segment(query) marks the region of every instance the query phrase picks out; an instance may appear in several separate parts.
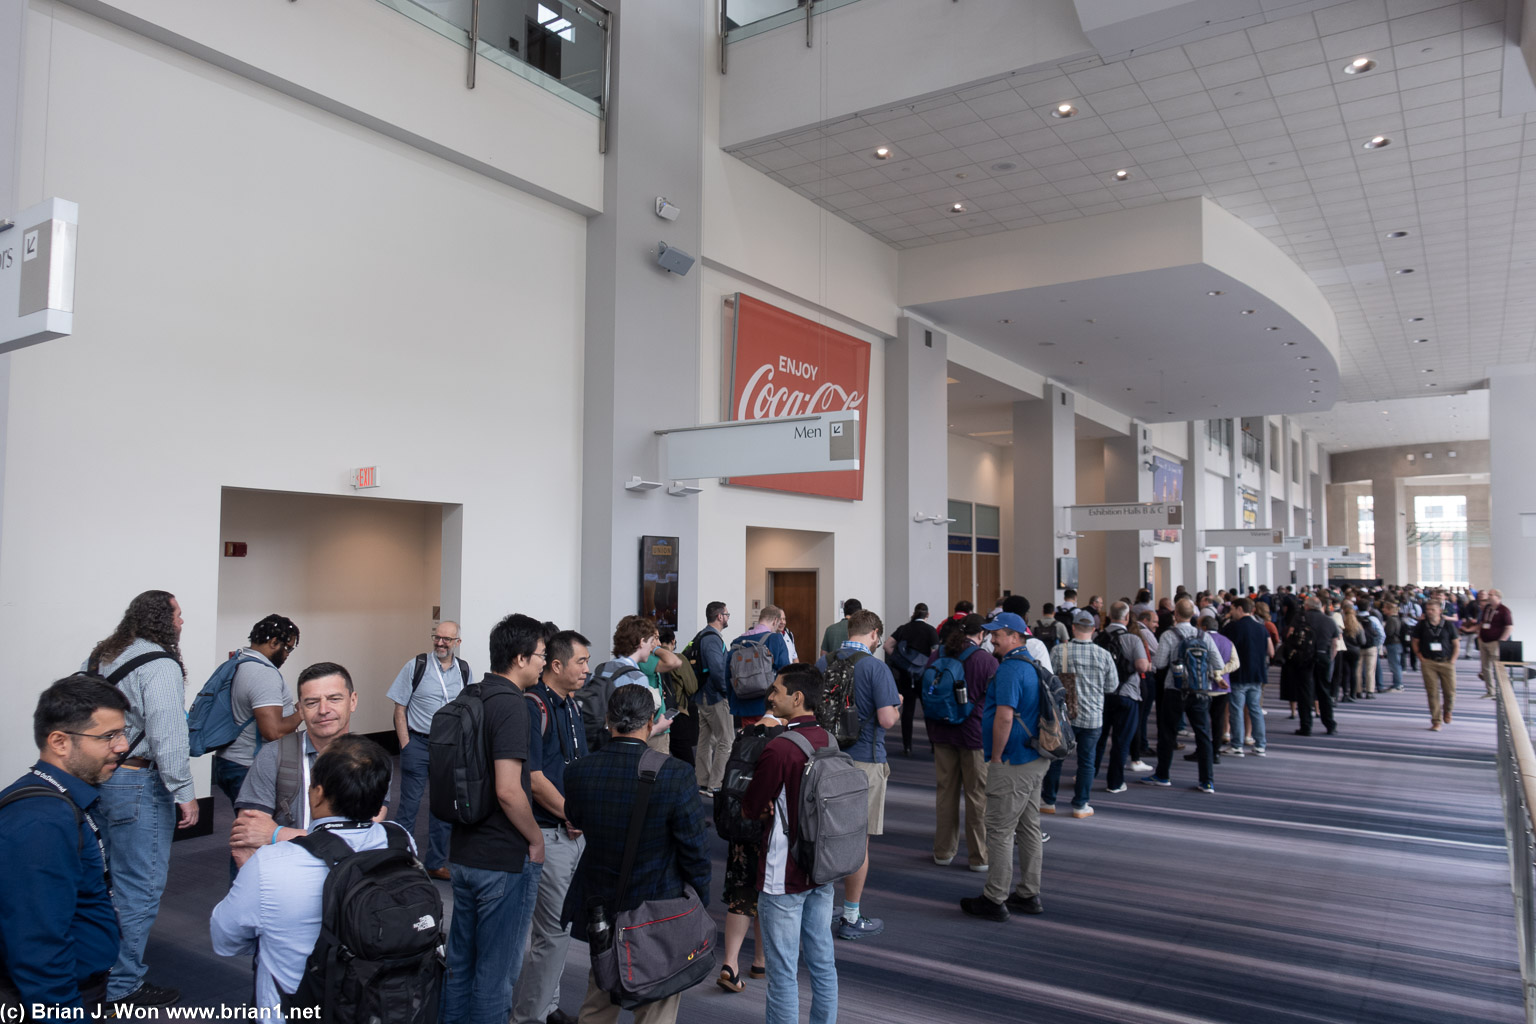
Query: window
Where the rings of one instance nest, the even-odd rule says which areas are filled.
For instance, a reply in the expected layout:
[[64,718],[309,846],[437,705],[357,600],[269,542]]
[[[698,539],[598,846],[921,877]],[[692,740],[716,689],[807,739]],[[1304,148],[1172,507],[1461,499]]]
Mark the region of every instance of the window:
[[1358,539],[1360,560],[1370,564],[1363,571],[1361,578],[1370,579],[1376,576],[1374,555],[1375,535],[1374,512],[1374,495],[1359,495],[1356,500]]
[[1462,495],[1420,495],[1414,497],[1414,523],[1407,542],[1417,550],[1419,562],[1418,580],[1426,586],[1468,587],[1468,569],[1469,525],[1466,518],[1466,498]]

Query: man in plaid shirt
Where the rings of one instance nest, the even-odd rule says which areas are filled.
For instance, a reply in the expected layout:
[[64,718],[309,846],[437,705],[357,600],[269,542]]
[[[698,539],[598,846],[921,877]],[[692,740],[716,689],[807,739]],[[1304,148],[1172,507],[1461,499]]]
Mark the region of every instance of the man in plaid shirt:
[[[1072,803],[1072,817],[1090,818],[1094,813],[1089,801],[1091,785],[1095,775],[1096,754],[1102,729],[1105,694],[1113,694],[1120,684],[1112,655],[1091,641],[1096,625],[1093,614],[1085,609],[1073,612],[1072,638],[1067,644],[1058,644],[1051,652],[1052,669],[1071,690],[1075,685],[1076,711],[1073,723],[1077,746],[1077,766]],[[1057,760],[1049,768],[1042,783],[1041,813],[1054,814],[1062,762]]]

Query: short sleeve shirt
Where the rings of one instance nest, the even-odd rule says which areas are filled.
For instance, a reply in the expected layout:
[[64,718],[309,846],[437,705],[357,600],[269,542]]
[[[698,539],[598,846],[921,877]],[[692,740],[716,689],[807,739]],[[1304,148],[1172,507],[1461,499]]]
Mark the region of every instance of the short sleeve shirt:
[[[277,817],[277,786],[282,746],[280,742],[267,743],[258,751],[246,776],[234,805],[236,809],[255,809]],[[300,785],[285,811],[287,816],[278,823],[297,828],[307,828],[309,806],[306,786]],[[307,774],[312,773],[317,753],[307,734],[300,732]]]
[[[253,717],[256,709],[263,707],[280,707],[285,718],[295,711],[294,699],[280,671],[264,656],[248,648],[239,652],[240,657],[247,659],[238,666],[231,687],[231,703],[233,716],[236,722],[243,722]],[[253,763],[258,748],[259,728],[253,721],[240,734],[235,741],[219,752],[219,756],[234,763],[249,766]]]
[[1032,730],[1039,717],[1040,701],[1039,677],[1034,668],[1024,657],[1011,652],[1003,658],[988,690],[982,716],[982,737],[984,758],[990,760],[993,755],[993,728],[997,707],[1013,708],[1014,714],[1011,730],[1001,756],[1003,763],[1018,765],[1030,763],[1040,756],[1030,744],[1030,736],[1023,725],[1027,721]]
[[[587,754],[585,731],[580,712],[572,699],[562,698],[542,682],[527,691],[526,697],[529,703],[530,751],[525,765],[526,773],[541,772],[545,778],[563,797],[565,793],[565,775],[567,767]],[[535,800],[533,807],[535,819],[543,827],[557,827],[563,820],[547,810]]]
[[[854,704],[858,712],[861,724],[859,740],[846,751],[853,760],[874,763],[886,763],[885,730],[879,724],[877,714],[879,708],[900,705],[902,700],[889,668],[877,658],[871,656],[862,659],[854,668]],[[830,657],[841,660],[861,652],[862,648],[843,648]],[[818,668],[825,670],[829,662],[828,656],[818,660]]]
[[840,618],[826,628],[821,645],[821,649],[823,653],[835,652],[841,648],[841,644],[848,639],[848,623],[846,618]]
[[[522,790],[532,805],[531,784],[527,763],[530,757],[531,739],[528,702],[522,690],[505,678],[488,673],[481,681],[481,695],[484,706],[484,726],[491,757],[495,760],[516,760],[524,762],[520,772]],[[486,819],[472,825],[454,824],[450,842],[450,862],[461,866],[514,873],[521,872],[528,854],[528,843],[497,802]]]
[[1480,618],[1479,639],[1485,643],[1496,643],[1503,637],[1505,629],[1512,625],[1512,614],[1507,605],[1501,604],[1497,607],[1485,609]]
[[407,661],[387,691],[387,698],[394,703],[407,708],[407,726],[409,731],[420,734],[430,734],[432,716],[461,692],[466,678],[472,678],[467,664],[457,658],[450,669],[443,671],[437,658],[430,654],[426,657],[421,682],[413,690],[412,685],[416,664],[415,657]]

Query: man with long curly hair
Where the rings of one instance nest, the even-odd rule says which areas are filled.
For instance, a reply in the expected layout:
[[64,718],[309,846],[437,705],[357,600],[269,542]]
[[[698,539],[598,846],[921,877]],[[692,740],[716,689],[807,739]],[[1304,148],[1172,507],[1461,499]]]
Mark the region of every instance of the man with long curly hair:
[[177,990],[147,983],[143,953],[165,887],[173,829],[198,822],[198,806],[190,772],[185,704],[185,672],[178,643],[183,622],[178,600],[168,592],[151,589],[133,598],[114,632],[94,647],[84,667],[116,685],[128,702],[126,737],[129,747],[118,768],[101,783],[101,831],[113,883],[112,896],[123,933],[118,957],[107,982],[106,995],[109,1002],[153,1006],[168,1005],[180,998]]

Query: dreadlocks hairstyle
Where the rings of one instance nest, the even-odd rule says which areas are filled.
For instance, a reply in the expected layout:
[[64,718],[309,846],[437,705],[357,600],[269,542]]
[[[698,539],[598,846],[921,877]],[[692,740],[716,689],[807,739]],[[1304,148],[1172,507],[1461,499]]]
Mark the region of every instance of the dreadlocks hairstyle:
[[179,638],[174,623],[174,614],[171,607],[172,594],[164,591],[152,590],[141,593],[131,600],[119,623],[111,635],[99,642],[90,653],[89,664],[96,667],[113,662],[135,639],[144,639],[159,645],[174,656],[185,678],[186,672],[179,647]]
[[249,643],[254,646],[276,640],[282,644],[297,643],[300,636],[299,628],[289,619],[281,615],[273,614],[261,620],[252,627],[249,637]]

